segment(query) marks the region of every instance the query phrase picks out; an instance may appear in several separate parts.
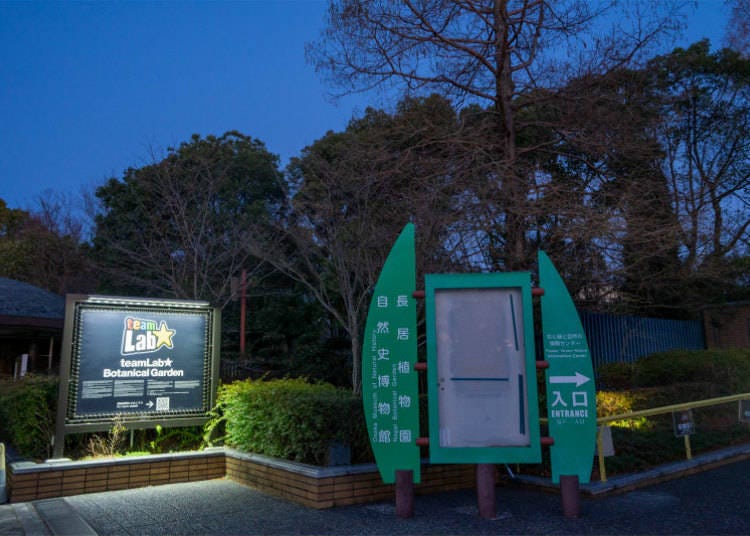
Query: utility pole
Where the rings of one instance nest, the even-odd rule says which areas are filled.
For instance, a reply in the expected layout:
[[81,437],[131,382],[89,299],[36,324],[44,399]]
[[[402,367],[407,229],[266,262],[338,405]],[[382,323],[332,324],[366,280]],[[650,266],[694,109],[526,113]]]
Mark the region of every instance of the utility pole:
[[241,275],[241,282],[240,327],[240,355],[243,360],[245,357],[245,340],[246,318],[246,269],[243,269]]

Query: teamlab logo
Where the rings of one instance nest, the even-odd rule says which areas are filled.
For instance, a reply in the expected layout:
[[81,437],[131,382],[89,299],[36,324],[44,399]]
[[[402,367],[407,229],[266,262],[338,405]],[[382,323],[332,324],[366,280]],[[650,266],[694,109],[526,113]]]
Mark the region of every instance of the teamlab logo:
[[173,344],[172,338],[175,334],[176,330],[170,329],[164,320],[160,321],[130,317],[126,317],[124,321],[124,326],[121,351],[121,355],[129,355],[151,353],[155,352],[164,347],[172,350]]

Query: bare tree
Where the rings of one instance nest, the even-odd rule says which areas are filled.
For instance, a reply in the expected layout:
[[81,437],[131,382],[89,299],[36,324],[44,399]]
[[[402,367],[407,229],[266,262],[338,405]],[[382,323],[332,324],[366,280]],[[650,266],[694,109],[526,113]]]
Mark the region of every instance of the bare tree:
[[[685,50],[679,49],[670,54],[654,59],[651,65],[663,111],[659,134],[666,153],[665,173],[668,177],[673,206],[680,219],[682,252],[686,271],[691,275],[717,284],[728,277],[726,269],[731,258],[750,254],[750,204],[747,199],[750,188],[750,65],[750,60],[741,58],[738,52],[726,49],[710,53],[708,41],[701,41]],[[711,299],[705,295],[698,299]]]
[[30,212],[7,208],[0,199],[0,275],[24,281],[60,294],[72,292],[87,292],[95,289],[97,277],[87,254],[88,248],[85,242],[83,221],[75,207],[73,197],[56,193],[50,190],[37,198],[37,206]]
[[[381,111],[369,109],[362,118],[352,122],[345,132],[328,134],[303,151],[302,156],[291,163],[288,174],[295,193],[285,217],[272,225],[255,225],[247,237],[252,253],[271,264],[282,273],[303,284],[345,332],[351,341],[352,363],[352,388],[358,393],[361,385],[361,337],[372,291],[389,250],[404,225],[411,221],[419,228],[417,244],[420,271],[433,269],[437,263],[450,262],[451,254],[442,249],[451,223],[454,192],[445,152],[452,150],[447,135],[454,130],[455,114],[447,101],[438,97],[405,101],[393,116]],[[420,182],[408,180],[417,175]]]
[[726,46],[736,51],[745,58],[750,58],[750,0],[725,0],[725,2],[730,8],[726,37]]
[[335,0],[330,2],[328,26],[320,41],[309,46],[308,54],[319,70],[345,91],[366,90],[374,86],[391,83],[412,92],[437,91],[454,98],[459,105],[474,102],[487,108],[491,114],[478,159],[475,146],[466,153],[474,165],[473,173],[487,181],[475,193],[475,199],[485,207],[486,233],[494,235],[501,266],[506,269],[528,268],[533,258],[529,245],[528,232],[532,224],[528,200],[533,184],[533,172],[523,161],[523,152],[532,148],[519,145],[518,136],[523,120],[523,107],[533,106],[535,88],[559,86],[572,73],[604,73],[632,62],[664,31],[676,27],[675,13],[661,2],[644,16],[650,6],[645,2],[625,4],[634,8],[630,13],[619,12],[618,25],[629,23],[628,28],[614,28],[609,33],[594,25],[605,14],[613,14],[617,2],[573,0],[550,2],[543,0],[432,0],[393,2]]

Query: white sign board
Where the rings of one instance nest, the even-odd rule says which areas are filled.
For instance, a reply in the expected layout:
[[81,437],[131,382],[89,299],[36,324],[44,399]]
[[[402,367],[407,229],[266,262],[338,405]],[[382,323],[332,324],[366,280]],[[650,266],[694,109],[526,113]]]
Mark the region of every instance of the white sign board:
[[525,353],[520,289],[441,289],[435,292],[435,312],[437,339],[440,427],[440,447],[454,447],[522,446],[529,444],[529,429],[524,389]]

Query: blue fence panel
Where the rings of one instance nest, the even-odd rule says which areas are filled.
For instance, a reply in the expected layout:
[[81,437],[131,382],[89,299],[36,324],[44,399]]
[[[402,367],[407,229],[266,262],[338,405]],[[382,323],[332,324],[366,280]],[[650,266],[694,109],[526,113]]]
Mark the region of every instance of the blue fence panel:
[[619,316],[607,314],[584,312],[579,313],[584,330],[586,334],[595,368],[606,363],[617,362],[632,362],[651,353],[680,349],[689,350],[705,349],[705,340],[701,320],[687,321],[629,316]]

